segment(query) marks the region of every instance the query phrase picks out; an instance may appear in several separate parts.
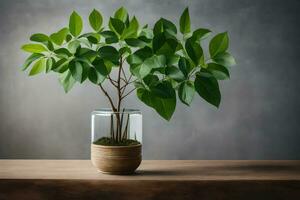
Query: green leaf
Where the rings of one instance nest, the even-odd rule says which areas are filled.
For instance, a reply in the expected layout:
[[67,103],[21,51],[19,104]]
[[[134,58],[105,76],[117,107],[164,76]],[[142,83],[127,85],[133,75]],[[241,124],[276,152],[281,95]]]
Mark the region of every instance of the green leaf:
[[112,68],[111,67],[111,66],[105,64],[104,60],[100,58],[96,58],[93,62],[94,63],[92,63],[98,73],[99,72],[103,77],[104,75],[104,78],[108,75],[110,74]]
[[68,36],[69,30],[68,28],[63,28],[57,32],[50,35],[50,37],[51,41],[58,45],[61,45],[66,38],[67,34]]
[[68,49],[73,55],[76,51],[80,46],[80,41],[76,40],[74,40],[68,44]]
[[64,71],[68,70],[69,60],[65,58],[63,58],[59,60],[52,65],[52,70],[56,72],[61,73],[66,72]]
[[179,98],[182,102],[183,103],[189,106],[191,103],[193,99],[195,93],[195,89],[193,83],[190,81],[186,81],[188,82],[182,82],[179,87],[178,90],[178,94]]
[[125,27],[125,25],[121,20],[113,18],[110,18],[109,25],[110,23],[110,29],[120,35],[122,34]]
[[161,55],[157,56],[158,55],[154,55],[151,57],[146,59],[143,63],[144,65],[149,66],[147,67],[154,69],[152,68],[157,68],[164,67],[166,63],[166,59],[165,56]]
[[85,62],[81,62],[81,63],[83,67],[83,70],[81,82],[82,84],[88,77],[89,68],[91,68],[90,65],[89,65]]
[[81,46],[85,47],[83,46],[90,48],[92,47],[90,41],[85,37],[82,37],[80,38],[77,39],[77,42],[78,40],[81,45],[79,46]]
[[76,37],[80,34],[82,30],[83,24],[81,17],[74,11],[73,12],[70,17],[69,24],[69,29],[71,34]]
[[136,81],[138,80],[134,81],[134,83],[133,83],[135,88],[137,89],[140,88],[144,88],[145,89],[146,88],[144,84],[140,81]]
[[36,62],[35,63],[32,68],[29,74],[29,76],[32,76],[40,73],[44,71],[45,71],[46,67],[46,59],[42,58],[43,59],[40,59]]
[[72,75],[72,76],[76,81],[81,82],[82,78],[83,68],[81,64],[82,63],[72,61],[72,62],[69,63],[69,69]]
[[75,80],[81,83],[85,81],[88,75],[89,67],[88,67],[82,63],[80,62],[74,61],[76,62],[72,61],[69,65],[69,69],[72,75]]
[[46,47],[42,46],[44,45],[38,44],[26,44],[22,46],[21,49],[27,52],[34,53],[41,53],[47,51]]
[[142,40],[134,38],[129,38],[125,39],[126,44],[130,45],[128,46],[137,47],[144,47],[146,45],[145,42],[142,41]]
[[147,43],[151,42],[153,38],[154,37],[153,32],[151,29],[147,28],[143,28],[141,31],[141,33],[140,33],[138,38],[141,40],[142,40]]
[[60,48],[53,51],[55,52],[53,53],[57,54],[57,57],[62,58],[68,58],[72,56],[72,55],[71,51],[70,53],[68,49],[64,48]]
[[[155,109],[160,116],[167,120],[170,120],[175,110],[176,106],[176,94],[174,89],[173,89],[171,84],[165,81],[156,85],[155,88],[156,92],[146,90],[146,89],[142,88],[138,88],[137,91],[137,95],[139,99],[147,105]],[[164,93],[164,96],[168,96],[168,98],[163,97],[163,99],[160,95],[160,93]],[[163,92],[158,93],[158,91],[163,91]]]
[[174,54],[175,53],[178,42],[175,40],[171,38],[166,38],[165,34],[163,33],[162,33],[154,36],[153,41],[153,49],[154,53],[161,55],[164,55],[169,56]]
[[192,67],[187,59],[183,57],[180,57],[179,61],[178,62],[178,66],[181,71],[184,75],[186,78],[192,69]]
[[137,96],[142,102],[151,107],[155,109],[153,106],[152,101],[154,99],[151,94],[151,92],[146,89],[142,87],[141,87],[137,89]]
[[172,66],[169,66],[167,67],[165,72],[167,76],[177,81],[183,81],[185,78],[184,74],[176,67]]
[[128,27],[124,29],[123,34],[122,32],[121,38],[122,40],[128,38],[135,38],[137,36],[137,32],[139,27],[139,24],[135,16],[134,16],[130,22]]
[[189,11],[187,7],[182,14],[180,18],[180,31],[182,34],[186,34],[190,32],[190,20]]
[[49,40],[45,42],[44,43],[50,51],[53,51],[54,49],[53,43]]
[[179,55],[173,54],[175,55],[167,56],[166,58],[166,62],[167,66],[176,66],[178,64],[180,57]]
[[161,55],[162,56],[153,55],[152,57],[145,59],[145,61],[141,64],[133,64],[130,66],[130,70],[132,73],[132,74],[141,79],[142,79],[150,73],[152,69],[164,67],[166,62],[166,61],[165,57]]
[[31,63],[45,55],[41,54],[34,53],[28,57],[25,61],[22,67],[22,70],[25,71],[31,64]]
[[84,65],[84,67],[92,67],[92,63],[91,62],[88,58],[84,57],[80,57],[73,59],[78,62],[81,62],[82,65]]
[[93,9],[93,10],[89,16],[89,22],[91,26],[96,32],[99,31],[102,25],[103,21],[102,14],[101,16],[100,12],[95,9]]
[[91,67],[89,69],[88,76],[89,80],[93,83],[98,85],[98,84],[102,83],[105,79],[105,76],[103,76],[97,72],[95,68]]
[[229,79],[230,75],[228,69],[225,67],[221,65],[214,63],[209,63],[207,67],[207,70],[209,70],[217,80],[222,80]]
[[67,34],[65,40],[67,41],[65,42],[70,42],[72,39],[73,38],[71,34]]
[[[100,34],[96,33],[84,33],[86,34],[82,34],[79,38],[79,39],[86,38],[89,42],[94,44],[98,44],[100,40]],[[89,44],[88,46],[90,46]]]
[[104,31],[100,33],[105,39],[105,43],[109,44],[116,43],[119,41],[118,36],[112,31]]
[[136,51],[132,54],[127,57],[126,59],[128,63],[128,64],[132,65],[133,64],[140,64],[146,59],[152,56],[153,55],[152,50],[152,49],[146,46],[146,47],[140,49]]
[[125,46],[125,47],[120,48],[119,50],[119,54],[123,56],[121,57],[126,57],[132,53],[130,48]]
[[177,90],[179,86],[182,81],[176,81],[173,79],[168,79],[168,80],[171,84],[173,88]]
[[150,58],[153,54],[152,50],[151,48],[146,46],[146,47],[140,49],[134,52],[134,55],[138,56],[143,61],[148,58]]
[[91,34],[86,38],[88,39],[90,43],[97,44],[100,42],[100,34],[97,33],[93,33]]
[[114,47],[110,46],[104,46],[102,47],[98,50],[99,54],[100,57],[104,59],[110,60],[111,62],[115,63],[115,64],[119,62],[119,53]]
[[150,68],[146,65],[142,64],[132,64],[134,65],[130,65],[130,70],[132,74],[140,79],[142,79],[146,76],[151,72],[152,68]]
[[175,52],[176,50],[176,52],[182,50],[183,48],[182,44],[178,42],[177,45]]
[[148,75],[147,76],[143,78],[143,82],[150,88],[154,86],[159,83],[159,79],[157,75],[150,74]]
[[196,43],[191,40],[193,39],[188,39],[185,44],[185,48],[188,55],[196,66],[198,66],[200,63],[201,58],[203,54],[203,51],[199,43]]
[[200,28],[194,31],[192,36],[193,40],[197,41],[198,43],[201,39],[202,40],[208,37],[211,33],[211,31],[207,29],[204,29]]
[[217,107],[219,107],[221,96],[218,83],[216,79],[211,75],[204,74],[198,73],[196,76],[195,82],[194,83],[195,89],[200,96],[209,103]]
[[152,100],[152,107],[165,119],[169,121],[171,118],[175,110],[176,106],[176,94],[174,89],[173,89],[171,84],[167,82],[163,82],[159,84],[154,87],[158,90],[161,89],[164,91],[164,95],[168,94],[168,98],[161,98],[158,96],[154,95],[154,97]]
[[211,58],[214,58],[217,54],[224,53],[228,48],[229,41],[228,37],[227,32],[222,33],[218,34],[214,37],[213,37],[209,44],[209,50]]
[[200,67],[205,68],[207,67],[207,65],[205,61],[204,54],[203,54],[200,59],[200,64],[199,62],[200,66]]
[[88,48],[80,48],[79,51],[77,51],[75,56],[81,59],[85,59],[91,61],[95,59],[97,57],[98,53],[97,51],[92,50]]
[[213,58],[213,62],[214,61],[219,64],[224,66],[229,67],[233,66],[237,63],[236,62],[233,56],[228,53],[229,52],[226,52],[218,54]]
[[172,86],[170,82],[166,81],[162,81],[164,82],[161,82],[155,85],[156,86],[151,88],[151,92],[156,96],[160,98],[172,98],[177,95],[175,95],[175,91]]
[[111,68],[117,65],[118,64],[115,64],[109,60],[104,60],[105,65],[109,68]]
[[142,58],[141,58],[138,56],[134,54],[129,55],[126,59],[126,60],[129,65],[133,65],[140,64],[143,62]]
[[153,31],[154,35],[158,35],[158,34],[166,32],[167,33],[170,35],[176,36],[177,32],[177,29],[175,25],[170,21],[163,18],[162,18],[156,22],[154,26]]
[[125,23],[128,19],[128,14],[127,10],[123,7],[120,8],[115,12],[114,17],[115,18],[120,20]]
[[71,72],[68,70],[64,72],[65,73],[60,74],[59,79],[60,84],[63,86],[65,93],[69,92],[72,88],[74,85],[76,81],[75,80],[72,76]]
[[46,73],[48,73],[51,69],[54,63],[55,63],[55,59],[53,58],[47,58],[46,61]]
[[31,41],[40,42],[46,42],[50,39],[49,38],[47,35],[40,33],[35,33],[37,34],[33,34],[30,38]]
[[99,84],[98,76],[96,70],[95,69],[91,67],[89,70],[88,74],[88,78],[91,82],[95,84]]

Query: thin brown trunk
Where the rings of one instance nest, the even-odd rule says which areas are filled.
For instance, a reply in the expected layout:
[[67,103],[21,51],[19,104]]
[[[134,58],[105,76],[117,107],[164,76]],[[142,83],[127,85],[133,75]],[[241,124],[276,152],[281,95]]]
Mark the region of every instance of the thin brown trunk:
[[120,111],[122,98],[121,91],[121,79],[122,63],[123,65],[122,61],[122,57],[120,57],[120,62],[118,74],[117,86],[118,92],[118,98],[117,111],[116,115],[117,119],[117,139],[119,143],[121,140],[121,130],[122,132],[121,128],[122,124],[121,126]]
[[125,128],[123,133],[123,137],[121,138],[125,139],[128,139],[128,131],[129,117],[129,113],[127,116],[127,120]]
[[114,119],[112,114],[111,117],[111,129],[110,127],[111,137],[114,141],[115,140],[114,131],[114,121],[113,123]]
[[[126,88],[129,84],[133,83],[135,81],[130,81],[132,77],[132,75],[131,74],[127,80],[127,78],[125,74],[125,72],[123,68],[123,59],[121,55],[120,60],[120,61],[117,80],[113,80],[109,75],[108,78],[111,84],[117,89],[117,93],[118,97],[117,104],[115,105],[111,97],[105,89],[100,83],[99,85],[101,90],[107,98],[110,104],[111,108],[114,113],[111,117],[111,138],[117,142],[121,142],[123,139],[127,139],[127,133],[129,116],[127,119],[126,125],[124,131],[123,130],[122,131],[123,127],[124,118],[123,120],[125,108],[123,108],[122,113],[121,115],[121,110],[122,100],[135,90],[135,89],[130,90],[129,92],[124,95]],[[114,118],[114,114],[116,118],[116,127],[114,127]],[[122,84],[122,81],[124,81],[124,84]],[[123,75],[124,77],[121,76]]]
[[99,84],[100,88],[105,95],[108,99],[110,103],[111,107],[114,112],[116,111],[116,107],[115,107],[111,98],[107,92],[103,87],[101,84]]

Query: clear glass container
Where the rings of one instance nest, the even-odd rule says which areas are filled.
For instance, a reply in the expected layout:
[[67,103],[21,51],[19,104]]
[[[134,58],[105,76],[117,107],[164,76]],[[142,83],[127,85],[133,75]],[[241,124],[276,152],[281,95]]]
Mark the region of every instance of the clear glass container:
[[110,109],[100,109],[92,112],[91,117],[91,140],[92,144],[100,145],[113,146],[128,146],[142,143],[142,115],[140,111],[135,109],[123,109],[119,112],[115,112]]

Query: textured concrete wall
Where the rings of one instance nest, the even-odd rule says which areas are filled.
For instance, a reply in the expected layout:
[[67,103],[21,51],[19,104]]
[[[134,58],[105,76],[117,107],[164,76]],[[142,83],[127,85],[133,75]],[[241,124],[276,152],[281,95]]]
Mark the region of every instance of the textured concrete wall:
[[151,24],[161,16],[176,21],[185,7],[189,5],[193,27],[208,27],[217,32],[227,30],[230,36],[231,44],[230,50],[236,58],[238,64],[232,70],[231,80],[222,82],[221,89],[223,98],[219,111],[196,97],[190,108],[178,103],[177,109],[170,123],[161,119],[154,111],[138,101],[134,94],[126,100],[127,107],[141,108],[144,118],[144,158],[149,159],[300,159],[300,130],[299,126],[300,96],[299,72],[300,32],[300,1],[294,0],[283,1],[279,0],[201,0],[195,1],[163,0],[131,0],[127,1],[113,0],[106,1],[94,0],[87,1],[81,0],[0,0],[0,158],[89,158],[90,130],[90,112],[96,108],[107,107],[107,101],[92,84],[77,85],[69,94],[65,95],[54,74],[37,76],[30,79],[20,71],[20,66],[28,54],[20,50],[21,44],[26,43],[31,34],[37,32],[51,33],[68,24],[68,18],[72,10],[77,10],[86,20],[89,13],[94,7],[100,10],[107,20],[109,15],[117,8],[123,5],[143,22]]

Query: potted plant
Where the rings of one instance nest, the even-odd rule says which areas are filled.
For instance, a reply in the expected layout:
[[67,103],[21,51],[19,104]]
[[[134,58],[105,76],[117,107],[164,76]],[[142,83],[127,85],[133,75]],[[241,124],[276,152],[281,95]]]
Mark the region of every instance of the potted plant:
[[[92,30],[82,34],[83,23],[81,18],[75,11],[70,15],[69,26],[49,35],[41,33],[33,34],[30,38],[33,43],[23,45],[22,49],[31,54],[24,63],[23,70],[27,70],[31,66],[29,77],[43,72],[47,73],[54,72],[59,75],[59,81],[67,93],[76,82],[81,83],[89,81],[97,86],[106,97],[111,108],[96,110],[92,113],[92,133],[91,156],[92,162],[101,172],[115,174],[124,174],[133,173],[141,161],[141,150],[142,116],[138,110],[130,109],[125,109],[122,103],[124,99],[135,91],[138,99],[153,109],[165,120],[170,120],[176,107],[177,95],[181,102],[189,106],[196,91],[205,101],[219,108],[221,97],[218,81],[229,78],[229,67],[235,64],[234,58],[227,52],[229,43],[227,32],[217,34],[210,40],[207,54],[202,47],[202,41],[211,35],[211,31],[200,27],[192,32],[188,7],[184,10],[179,21],[179,29],[169,20],[160,18],[151,29],[148,25],[141,26],[135,16],[130,18],[125,8],[121,7],[109,18],[108,27],[103,26],[103,17],[95,8],[89,16],[89,22]],[[115,89],[117,98],[113,98],[103,83],[108,82]]]

